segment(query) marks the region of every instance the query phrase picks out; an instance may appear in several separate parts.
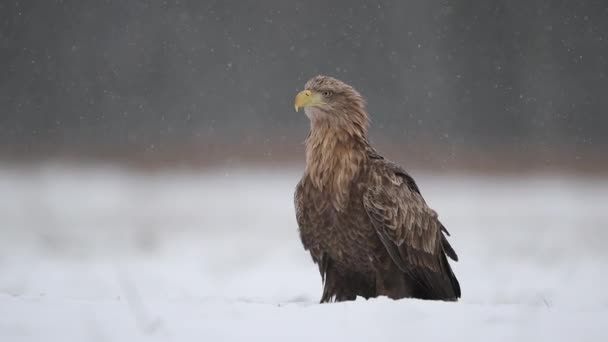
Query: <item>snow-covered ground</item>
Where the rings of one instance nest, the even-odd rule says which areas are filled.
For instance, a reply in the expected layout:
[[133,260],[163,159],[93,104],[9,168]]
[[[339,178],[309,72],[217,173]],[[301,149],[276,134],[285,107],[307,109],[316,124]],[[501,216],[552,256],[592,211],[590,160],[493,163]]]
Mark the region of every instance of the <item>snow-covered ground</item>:
[[608,180],[545,175],[521,177],[479,177],[412,172],[428,202],[435,208],[452,234],[451,240],[462,260],[453,266],[463,288],[463,299],[456,303],[409,300],[394,301],[382,298],[345,303],[318,305],[322,285],[316,268],[301,246],[297,232],[291,195],[301,172],[292,170],[231,170],[143,173],[99,166],[81,167],[53,166],[22,168],[0,165],[0,341],[237,341],[317,341],[426,340],[463,341],[608,341]]

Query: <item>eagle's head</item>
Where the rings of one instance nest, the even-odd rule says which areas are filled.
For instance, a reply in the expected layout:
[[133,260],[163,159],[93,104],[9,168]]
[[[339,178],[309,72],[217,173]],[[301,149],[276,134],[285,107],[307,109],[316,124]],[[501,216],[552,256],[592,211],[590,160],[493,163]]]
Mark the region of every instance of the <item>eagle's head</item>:
[[295,96],[294,107],[296,111],[303,107],[306,114],[313,124],[318,123],[325,123],[335,128],[355,129],[360,130],[362,134],[367,130],[368,122],[368,117],[365,107],[365,102],[360,93],[351,86],[337,79],[327,76],[319,75],[312,78],[305,84],[304,89]]

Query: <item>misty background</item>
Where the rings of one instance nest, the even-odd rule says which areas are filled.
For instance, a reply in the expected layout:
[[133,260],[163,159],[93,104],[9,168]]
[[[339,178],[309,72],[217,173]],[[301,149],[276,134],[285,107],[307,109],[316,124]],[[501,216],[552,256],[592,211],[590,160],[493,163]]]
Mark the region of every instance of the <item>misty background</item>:
[[321,73],[336,77],[356,87],[367,100],[372,120],[371,139],[391,158],[409,165],[445,169],[521,170],[532,168],[606,171],[608,134],[608,7],[604,1],[535,1],[330,1],[2,1],[0,5],[0,158],[12,160],[65,157],[172,166],[184,164],[236,166],[251,163],[285,163],[303,160],[303,142],[309,125],[305,115],[293,112],[293,98],[311,76]]
[[[448,336],[455,341],[489,340],[530,341],[608,341],[605,323],[608,319],[607,226],[608,162],[608,1],[280,1],[0,0],[0,341],[174,341],[197,340],[358,341],[410,339],[430,341]],[[307,117],[293,108],[293,99],[308,79],[322,72],[353,85],[366,98],[372,121],[370,138],[381,153],[405,167],[451,234],[449,239],[460,259],[452,265],[464,292],[458,303],[378,299],[317,306],[322,287],[318,269],[302,246],[295,217],[292,193],[304,170],[304,140],[310,127]]]

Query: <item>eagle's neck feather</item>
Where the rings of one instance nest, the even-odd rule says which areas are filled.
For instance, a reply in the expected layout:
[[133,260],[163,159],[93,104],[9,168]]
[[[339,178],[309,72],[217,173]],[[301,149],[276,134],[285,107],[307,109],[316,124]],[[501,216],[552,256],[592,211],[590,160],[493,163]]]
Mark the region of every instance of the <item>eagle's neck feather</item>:
[[345,125],[338,125],[328,120],[311,120],[311,131],[306,141],[306,171],[313,185],[322,192],[328,195],[333,205],[338,211],[345,208],[352,182],[359,173],[363,162],[367,156],[366,151],[367,141],[365,131]]

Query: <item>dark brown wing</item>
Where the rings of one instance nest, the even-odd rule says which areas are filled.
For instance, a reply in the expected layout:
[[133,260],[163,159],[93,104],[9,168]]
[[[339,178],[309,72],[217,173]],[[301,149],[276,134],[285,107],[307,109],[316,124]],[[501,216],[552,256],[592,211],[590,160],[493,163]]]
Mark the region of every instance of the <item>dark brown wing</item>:
[[428,207],[413,180],[404,171],[396,172],[391,164],[386,167],[379,168],[376,184],[372,185],[364,195],[363,201],[367,212],[380,238],[389,254],[398,267],[416,282],[421,290],[421,297],[431,299],[454,299],[460,297],[460,286],[450,267],[446,257],[446,253],[456,260],[456,254],[443,234],[445,229],[439,221],[435,212]]
[[[368,146],[368,157],[380,163],[385,167],[391,172],[400,177],[404,180],[410,190],[418,194],[422,197],[421,193],[417,185],[412,177],[404,170],[398,165],[388,160],[387,160],[370,146]],[[443,224],[441,224],[441,232],[442,230],[441,238],[442,246],[444,250],[448,257],[455,261],[458,261],[458,255],[450,244],[445,235],[450,236],[449,232]]]

